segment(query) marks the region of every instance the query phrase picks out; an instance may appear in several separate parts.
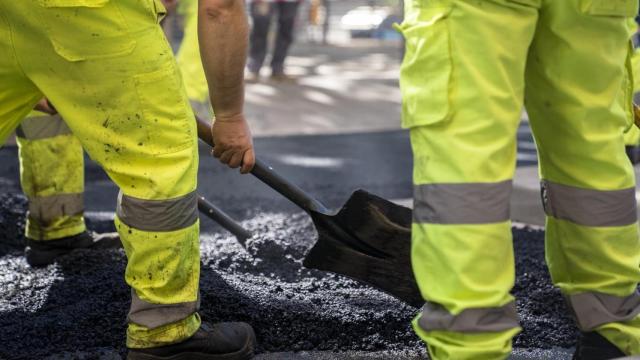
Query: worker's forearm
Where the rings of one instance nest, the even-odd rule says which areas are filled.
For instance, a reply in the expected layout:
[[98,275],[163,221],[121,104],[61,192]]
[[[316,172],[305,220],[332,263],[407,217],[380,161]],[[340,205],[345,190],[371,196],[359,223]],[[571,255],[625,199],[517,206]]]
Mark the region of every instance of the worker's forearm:
[[243,0],[199,0],[199,12],[198,25],[200,49],[203,64],[209,87],[211,100],[216,117],[221,120],[234,117],[243,112],[244,98],[244,69],[246,62],[248,43],[248,23]]

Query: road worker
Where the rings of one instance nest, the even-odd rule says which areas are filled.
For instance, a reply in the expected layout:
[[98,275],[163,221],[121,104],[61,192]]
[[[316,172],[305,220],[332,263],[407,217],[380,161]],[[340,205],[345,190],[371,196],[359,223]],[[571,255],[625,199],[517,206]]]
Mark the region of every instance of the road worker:
[[271,26],[272,19],[277,16],[277,29],[270,66],[271,68],[271,79],[275,81],[284,82],[288,82],[295,81],[295,78],[288,76],[284,70],[285,61],[290,47],[294,41],[295,23],[298,9],[301,2],[300,0],[250,0],[250,12],[253,24],[250,37],[250,54],[249,58],[247,80],[254,82],[260,81],[260,71],[267,56],[269,45],[269,30]]
[[[116,247],[120,245],[117,233],[99,234],[87,231],[84,219],[84,163],[82,147],[58,113],[45,100],[39,104],[43,111],[33,111],[17,129],[17,139],[21,169],[21,187],[29,201],[29,209],[25,231],[26,243],[25,253],[27,262],[32,266],[45,266],[54,262],[57,258],[74,250],[86,248],[99,249]],[[213,116],[208,98],[208,88],[200,57],[197,35],[197,0],[184,0],[179,4],[185,19],[185,29],[183,41],[177,57],[178,64],[192,108],[205,118]],[[163,0],[165,7],[173,10],[177,4],[173,1]]]
[[414,157],[414,223],[412,229],[412,264],[425,304],[413,323],[414,329],[425,342],[432,359],[506,359],[512,348],[512,339],[520,330],[514,299],[510,294],[515,278],[509,204],[516,157],[516,134],[523,106],[527,109],[538,149],[543,202],[546,215],[546,257],[553,282],[562,292],[581,332],[574,359],[607,359],[640,353],[640,296],[636,290],[640,279],[640,245],[637,220],[634,171],[624,151],[623,132],[632,125],[632,84],[628,19],[638,14],[638,0],[405,0],[405,20],[399,27],[406,40],[406,53],[401,69],[400,83],[403,97],[403,126],[409,129]]
[[[220,323],[212,326],[202,325],[198,312],[199,250],[199,227],[195,189],[198,158],[195,122],[170,48],[158,23],[165,12],[160,0],[25,0],[0,3],[0,95],[0,142],[4,141],[41,98],[46,97],[64,119],[69,128],[90,156],[103,167],[112,180],[120,187],[115,222],[128,259],[124,278],[132,289],[131,309],[128,316],[127,345],[130,359],[192,359],[246,359],[252,356],[255,338],[250,325],[242,323]],[[231,167],[240,167],[243,173],[249,172],[255,162],[250,132],[243,113],[243,75],[249,29],[242,0],[200,0],[199,29],[204,67],[210,86],[213,107],[217,115],[212,134],[216,144],[214,155]]]

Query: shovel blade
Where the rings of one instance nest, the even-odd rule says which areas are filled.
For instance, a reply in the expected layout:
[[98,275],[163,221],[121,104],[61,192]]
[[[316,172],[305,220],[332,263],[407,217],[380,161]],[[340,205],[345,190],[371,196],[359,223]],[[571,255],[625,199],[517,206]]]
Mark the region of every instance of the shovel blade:
[[303,263],[305,267],[341,274],[375,287],[415,307],[422,306],[424,302],[417,286],[413,273],[410,259],[412,210],[396,204],[362,190],[357,190],[336,215],[310,213],[318,232],[318,240],[305,258]]

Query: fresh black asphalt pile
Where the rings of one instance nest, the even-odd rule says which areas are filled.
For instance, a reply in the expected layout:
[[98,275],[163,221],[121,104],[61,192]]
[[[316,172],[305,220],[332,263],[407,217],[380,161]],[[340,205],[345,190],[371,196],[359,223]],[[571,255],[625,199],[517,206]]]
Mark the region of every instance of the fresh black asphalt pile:
[[[293,351],[303,350],[362,351],[397,350],[418,351],[424,347],[411,330],[409,324],[417,310],[364,285],[340,276],[303,268],[301,263],[315,236],[310,220],[302,213],[271,213],[257,212],[242,223],[257,235],[248,241],[246,251],[226,231],[204,233],[202,237],[201,314],[206,321],[240,320],[250,322],[256,329],[260,352]],[[0,359],[35,359],[57,354],[67,354],[66,358],[74,358],[73,354],[125,354],[125,318],[129,303],[129,289],[124,283],[125,256],[122,250],[96,251],[78,251],[65,257],[58,263],[43,269],[30,269],[21,254],[26,201],[22,196],[9,193],[0,196]],[[521,348],[571,347],[577,334],[560,295],[551,285],[543,254],[543,232],[527,229],[514,229],[517,269],[517,282],[513,292],[517,297],[523,331],[516,339],[514,346]],[[89,218],[89,227],[101,231],[112,230],[112,223]]]

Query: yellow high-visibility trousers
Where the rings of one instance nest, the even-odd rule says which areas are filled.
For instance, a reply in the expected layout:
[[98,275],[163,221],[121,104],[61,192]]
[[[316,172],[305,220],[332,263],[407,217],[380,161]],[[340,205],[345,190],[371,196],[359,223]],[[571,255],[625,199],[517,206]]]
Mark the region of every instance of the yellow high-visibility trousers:
[[183,16],[184,28],[184,35],[180,46],[176,54],[176,58],[184,83],[187,95],[191,103],[192,107],[198,115],[210,119],[213,115],[209,98],[208,86],[205,74],[201,60],[198,39],[198,0],[182,0],[178,5],[178,13]]
[[19,147],[20,171],[20,179],[22,188],[29,201],[29,208],[26,227],[26,237],[35,240],[53,240],[76,235],[85,231],[83,194],[84,190],[84,163],[82,146],[59,115],[50,115],[34,111],[17,129],[17,143]]
[[640,276],[640,246],[636,212],[634,172],[624,150],[623,132],[632,125],[629,28],[626,21],[638,12],[636,0],[423,0],[405,2],[406,17],[400,28],[406,40],[406,55],[400,71],[403,100],[403,126],[410,129],[414,158],[414,220],[412,238],[412,262],[416,278],[426,304],[412,324],[434,359],[505,359],[511,351],[511,338],[520,331],[513,297],[509,293],[515,281],[509,203],[516,158],[516,134],[524,101],[538,148],[546,222],[546,256],[553,281],[564,293],[582,331],[597,331],[627,354],[640,354],[640,297],[636,290]]
[[51,101],[88,154],[105,169],[108,175],[121,188],[116,215],[116,224],[128,258],[125,279],[132,288],[132,303],[128,318],[127,347],[153,347],[178,342],[189,337],[199,328],[198,303],[199,253],[197,201],[195,193],[198,156],[195,124],[174,58],[158,22],[165,10],[159,0],[24,0],[0,2],[0,133],[0,142],[4,140],[44,95]]

